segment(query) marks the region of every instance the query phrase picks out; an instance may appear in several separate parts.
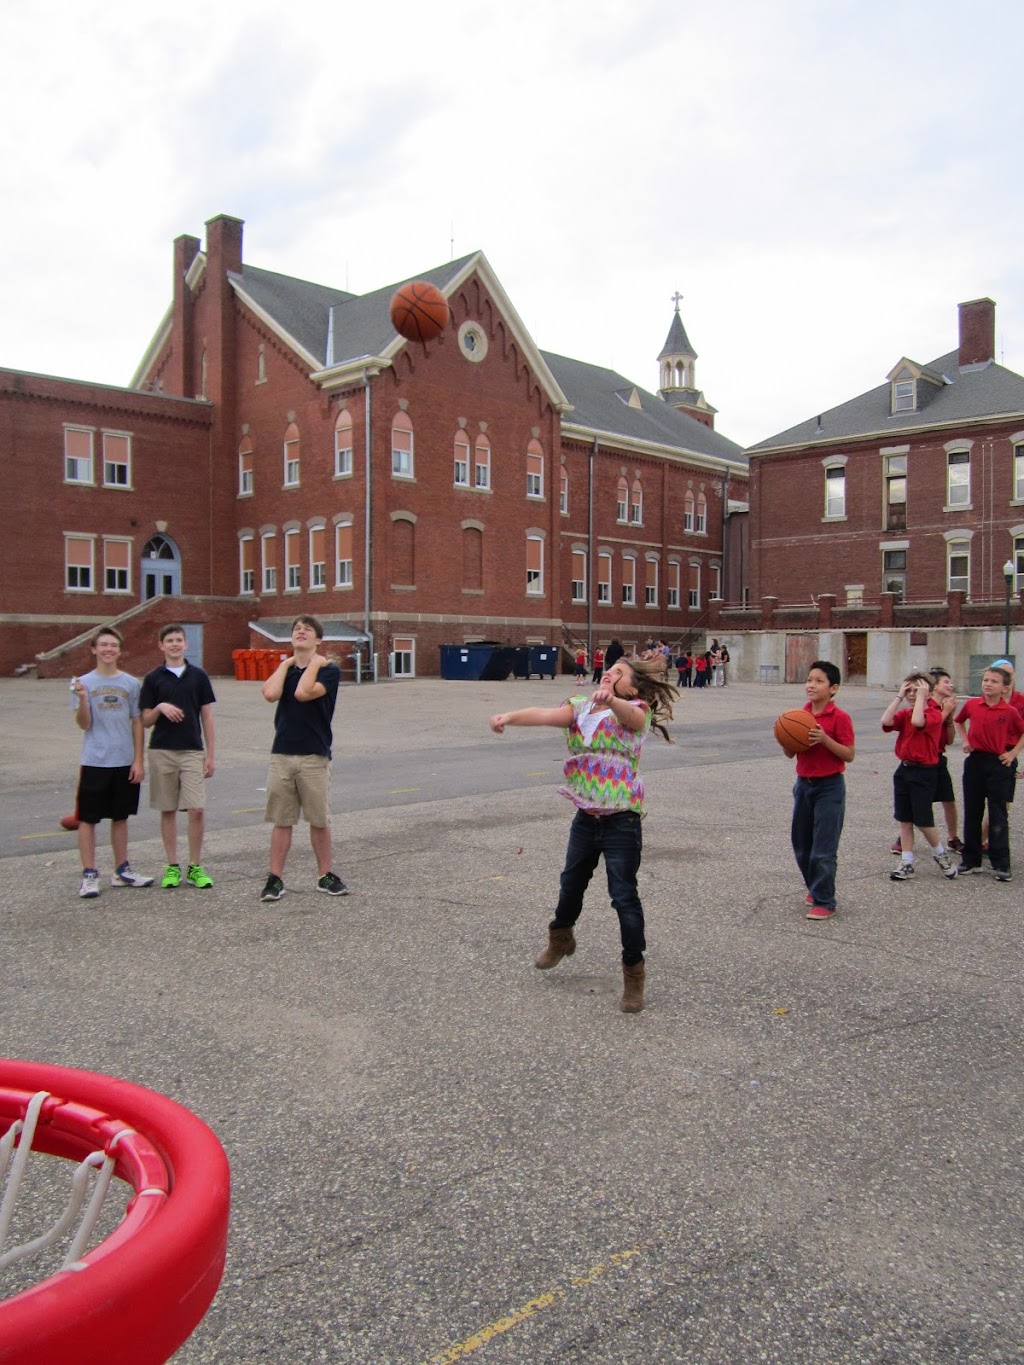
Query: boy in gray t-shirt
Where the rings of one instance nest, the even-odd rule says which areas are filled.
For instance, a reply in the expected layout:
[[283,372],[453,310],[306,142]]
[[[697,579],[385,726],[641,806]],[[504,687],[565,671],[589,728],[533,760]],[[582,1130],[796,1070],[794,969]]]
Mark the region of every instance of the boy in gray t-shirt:
[[103,819],[111,820],[111,841],[116,867],[111,886],[151,887],[154,879],[133,873],[128,858],[127,818],[138,810],[139,788],[144,776],[143,723],[139,704],[140,684],[136,678],[119,670],[118,661],[123,643],[121,635],[110,626],[97,631],[90,644],[97,666],[85,676],[71,680],[75,698],[74,719],[84,733],[77,801],[78,839],[83,871],[79,897],[92,899],[99,895],[99,873],[96,867],[96,825]]

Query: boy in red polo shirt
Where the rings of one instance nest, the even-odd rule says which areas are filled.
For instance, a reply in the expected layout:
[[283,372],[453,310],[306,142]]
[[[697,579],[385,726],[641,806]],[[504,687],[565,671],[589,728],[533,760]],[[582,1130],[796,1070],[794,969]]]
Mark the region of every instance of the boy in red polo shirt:
[[1018,756],[1024,746],[1024,719],[1004,698],[1013,678],[1005,669],[994,667],[984,671],[981,684],[982,697],[968,699],[955,718],[956,731],[966,754],[963,772],[964,811],[964,852],[958,870],[960,874],[980,872],[982,855],[982,817],[987,803],[989,824],[988,851],[996,879],[1008,883],[1012,878],[1010,858],[1007,806],[1012,797]]
[[884,712],[881,723],[883,732],[897,734],[895,753],[900,762],[894,774],[894,815],[900,827],[901,863],[889,876],[894,881],[908,880],[915,874],[913,846],[915,826],[920,830],[944,876],[953,880],[958,872],[934,825],[933,804],[944,721],[942,708],[932,700],[932,682],[924,673],[913,672],[904,679],[897,695]]
[[797,758],[791,836],[794,855],[807,888],[808,920],[828,920],[836,913],[835,886],[838,846],[845,815],[845,766],[855,758],[854,731],[851,717],[833,703],[841,681],[840,671],[833,663],[818,660],[810,665],[805,686],[808,701],[804,709],[811,712],[818,723],[809,733],[810,747],[796,755],[787,749],[787,756]]

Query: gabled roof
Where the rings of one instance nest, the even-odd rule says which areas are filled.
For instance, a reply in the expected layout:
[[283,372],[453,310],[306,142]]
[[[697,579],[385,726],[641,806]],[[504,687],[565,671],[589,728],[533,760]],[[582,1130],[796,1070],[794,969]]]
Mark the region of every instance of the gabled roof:
[[867,436],[889,439],[921,429],[952,425],[1024,413],[1024,377],[992,362],[978,366],[958,367],[959,351],[953,351],[918,369],[942,377],[946,380],[919,412],[891,412],[891,386],[888,382],[750,447],[748,453],[826,444]]
[[680,355],[687,355],[696,360],[697,354],[690,344],[677,308],[664,346],[658,357],[659,361],[665,358]]
[[[744,466],[747,462],[742,447],[693,418],[673,408],[658,396],[639,387],[613,370],[545,352],[544,359],[573,408],[562,419],[563,432],[590,438],[597,436],[612,444],[617,440],[642,446],[673,449],[681,455],[694,455]],[[628,401],[635,392],[640,407]]]

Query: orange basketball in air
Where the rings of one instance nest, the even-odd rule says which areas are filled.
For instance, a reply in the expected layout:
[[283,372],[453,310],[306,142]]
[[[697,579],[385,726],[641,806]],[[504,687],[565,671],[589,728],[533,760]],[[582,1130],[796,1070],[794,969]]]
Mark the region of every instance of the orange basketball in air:
[[424,342],[438,337],[448,324],[450,313],[449,306],[443,294],[433,285],[424,281],[414,281],[402,285],[391,298],[390,309],[391,320],[398,333],[410,340]]
[[781,745],[792,752],[801,752],[810,747],[809,732],[818,726],[818,720],[811,712],[801,709],[793,709],[780,714],[774,725],[774,736]]

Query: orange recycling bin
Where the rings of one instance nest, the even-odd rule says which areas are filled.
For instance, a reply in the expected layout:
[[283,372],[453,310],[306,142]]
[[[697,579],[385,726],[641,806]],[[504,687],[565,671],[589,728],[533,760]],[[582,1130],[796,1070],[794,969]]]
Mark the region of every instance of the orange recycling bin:
[[257,651],[247,649],[242,652],[243,675],[246,680],[257,680]]
[[234,676],[236,680],[243,680],[245,675],[243,657],[246,651],[239,649],[232,651],[231,655],[234,671]]

